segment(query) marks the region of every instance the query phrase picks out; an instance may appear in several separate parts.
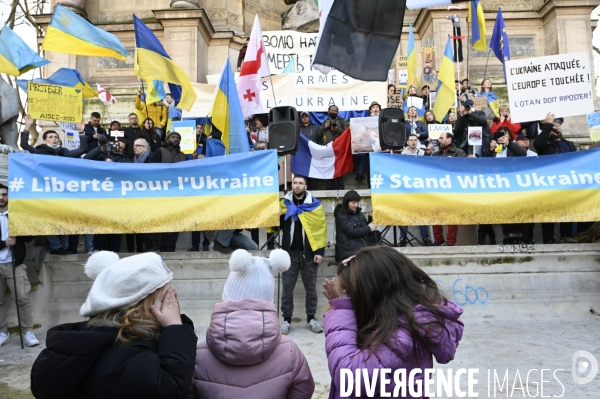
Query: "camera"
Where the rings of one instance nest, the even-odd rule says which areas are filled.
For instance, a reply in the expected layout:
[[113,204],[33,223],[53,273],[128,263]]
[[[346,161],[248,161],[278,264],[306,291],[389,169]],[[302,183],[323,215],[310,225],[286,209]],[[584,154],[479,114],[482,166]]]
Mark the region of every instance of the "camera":
[[464,107],[467,112],[471,110],[471,105],[465,105]]
[[331,127],[333,128],[337,128],[338,125],[337,122],[333,121],[329,121],[331,122]]
[[104,145],[100,146],[100,151],[104,153],[111,153],[120,151],[120,148],[118,144],[119,143],[115,143],[109,142]]

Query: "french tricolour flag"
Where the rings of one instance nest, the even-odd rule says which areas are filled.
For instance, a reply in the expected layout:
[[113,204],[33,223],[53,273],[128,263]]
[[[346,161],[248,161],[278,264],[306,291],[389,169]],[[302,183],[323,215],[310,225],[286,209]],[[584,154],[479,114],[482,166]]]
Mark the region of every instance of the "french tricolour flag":
[[298,152],[292,157],[292,172],[297,175],[301,175],[313,178],[326,179],[331,179],[339,177],[352,171],[354,167],[351,149],[351,133],[349,127],[339,138],[325,146],[319,145],[314,142],[308,140],[304,135],[300,134]]

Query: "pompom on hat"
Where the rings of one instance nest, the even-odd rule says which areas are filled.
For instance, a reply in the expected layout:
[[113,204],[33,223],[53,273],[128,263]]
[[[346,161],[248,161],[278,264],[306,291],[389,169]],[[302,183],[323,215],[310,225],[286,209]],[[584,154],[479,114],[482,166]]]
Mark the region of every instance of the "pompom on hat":
[[229,263],[231,271],[225,284],[223,291],[222,298],[223,302],[247,299],[259,299],[272,303],[274,292],[274,279],[272,271],[279,272],[283,272],[289,269],[291,263],[289,254],[286,251],[278,249],[271,251],[269,258],[253,256],[247,251],[242,249],[238,249],[232,253]]
[[94,280],[86,301],[80,308],[80,314],[85,317],[91,317],[112,309],[119,310],[124,310],[134,305],[171,281],[173,277],[172,271],[167,268],[162,259],[158,254],[150,252],[119,259],[118,254],[108,251],[101,251],[90,256],[84,268],[86,275]]

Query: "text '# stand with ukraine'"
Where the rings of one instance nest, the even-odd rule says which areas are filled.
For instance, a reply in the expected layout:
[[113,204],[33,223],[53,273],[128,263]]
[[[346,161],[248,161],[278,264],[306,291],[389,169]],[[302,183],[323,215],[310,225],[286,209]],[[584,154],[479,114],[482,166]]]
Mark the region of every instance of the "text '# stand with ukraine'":
[[466,158],[393,156],[389,154],[375,153],[370,154],[373,217],[376,224],[395,225],[454,225],[520,223],[580,222],[600,220],[600,165],[597,161],[600,149],[540,157],[488,158],[474,159]]
[[10,154],[9,159],[10,224],[11,234],[18,236],[40,235],[144,233],[221,230],[274,226],[279,224],[277,157],[276,151],[261,151],[172,164],[116,164],[30,154]]

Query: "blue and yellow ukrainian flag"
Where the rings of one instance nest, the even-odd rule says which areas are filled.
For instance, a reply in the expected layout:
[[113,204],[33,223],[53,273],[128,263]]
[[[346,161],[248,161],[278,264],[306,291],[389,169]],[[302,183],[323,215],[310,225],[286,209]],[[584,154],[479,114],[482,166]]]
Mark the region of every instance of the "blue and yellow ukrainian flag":
[[42,49],[62,53],[87,56],[106,57],[112,57],[124,60],[128,57],[128,52],[116,36],[93,25],[85,19],[62,6],[57,4],[55,8],[42,45]]
[[0,73],[5,73],[12,76],[18,76],[23,73],[50,63],[51,62],[41,57],[34,51],[17,35],[9,27],[5,25],[0,32]]
[[302,204],[297,207],[291,200],[292,196],[289,192],[284,198],[280,200],[280,207],[281,213],[285,215],[284,220],[288,220],[291,216],[296,222],[299,219],[305,232],[312,250],[315,251],[326,246],[327,242],[327,236],[326,219],[323,205],[319,200],[311,196],[310,197],[311,202]]
[[[83,89],[83,98],[93,98],[98,96],[98,92],[91,87],[81,76],[77,70],[68,68],[61,68],[48,78],[47,79],[37,78],[32,80],[32,82],[71,87]],[[19,79],[16,81],[19,86],[22,89],[27,93],[28,80]]]
[[451,40],[449,36],[446,46],[438,75],[438,82],[437,95],[434,106],[434,114],[440,120],[444,118],[450,108],[454,105],[456,93],[455,88],[455,73],[453,59],[454,60]]
[[417,87],[417,58],[415,46],[414,34],[412,24],[411,24],[409,28],[408,49],[407,48],[408,60],[407,58],[408,66],[408,87],[412,86]]
[[196,99],[196,94],[189,78],[182,68],[175,63],[166,52],[162,45],[151,30],[138,18],[134,15],[134,24],[136,47],[136,59],[134,65],[134,71],[136,75],[147,82],[151,82],[156,80],[167,82],[174,85],[180,85],[182,89],[181,99],[178,106],[184,110],[189,111]]
[[468,11],[468,21],[471,22],[472,36],[472,47],[475,49],[486,52],[488,51],[486,41],[485,34],[486,36],[485,18],[483,9],[480,0],[471,0]]
[[291,73],[297,73],[297,69],[296,65],[295,58],[293,55],[291,59],[288,63],[282,72],[282,74]]
[[212,119],[212,125],[222,132],[222,140],[226,148],[228,153],[234,153],[249,152],[249,145],[242,111],[233,72],[228,58],[227,57],[216,91],[212,106],[209,114]]

